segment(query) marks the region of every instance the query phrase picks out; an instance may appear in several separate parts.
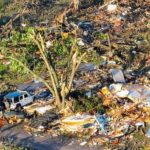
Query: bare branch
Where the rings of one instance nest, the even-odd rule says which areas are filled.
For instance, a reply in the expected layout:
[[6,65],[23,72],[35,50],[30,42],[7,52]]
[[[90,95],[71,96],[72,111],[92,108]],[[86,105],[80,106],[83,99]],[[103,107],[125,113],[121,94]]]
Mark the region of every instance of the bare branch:
[[40,81],[44,83],[46,87],[50,90],[50,91],[54,96],[54,91],[53,90],[45,80],[40,77],[31,70],[24,64],[19,60],[17,58],[11,57],[5,57],[12,60],[13,60],[17,62],[29,72],[35,77],[39,79]]
[[36,36],[33,36],[33,40],[38,47],[43,59],[46,66],[49,74],[50,76],[51,81],[54,92],[55,97],[56,99],[57,105],[61,106],[59,105],[61,105],[61,101],[60,96],[58,90],[57,83],[58,85],[54,71],[52,68],[52,65],[50,64],[49,63],[46,56],[44,52],[45,50],[44,40],[43,39],[41,35],[39,33],[39,40],[34,37]]
[[78,61],[77,58],[77,53],[75,53],[72,58],[72,62],[73,62],[72,66],[72,70],[69,82],[68,88],[68,92],[71,90],[73,79],[78,68],[83,58],[86,54],[87,53],[82,54],[79,59]]
[[[49,74],[52,74],[49,76],[53,76],[54,78],[54,80],[57,87],[58,85],[58,80],[55,70],[53,68],[52,64],[49,64],[49,63],[46,56],[45,51],[46,48],[45,47],[44,41],[41,35],[42,34],[38,34],[39,38],[39,42],[33,35],[33,40],[35,43],[35,45],[36,43],[42,55],[42,57],[46,65],[49,72]],[[35,36],[35,33],[34,34]]]

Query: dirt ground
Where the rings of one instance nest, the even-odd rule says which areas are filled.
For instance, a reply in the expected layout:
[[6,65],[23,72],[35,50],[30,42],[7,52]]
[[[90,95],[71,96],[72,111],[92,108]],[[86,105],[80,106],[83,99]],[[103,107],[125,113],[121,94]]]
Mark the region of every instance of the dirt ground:
[[62,136],[55,137],[51,137],[51,136],[45,133],[46,134],[41,135],[28,133],[23,130],[23,126],[21,125],[19,125],[15,126],[5,126],[2,130],[2,132],[0,136],[2,140],[2,137],[5,137],[6,140],[8,137],[9,143],[12,143],[12,145],[20,145],[24,147],[28,147],[34,150],[70,150],[100,150],[100,146],[99,148],[95,146],[89,147],[91,146],[86,145],[84,146],[80,146],[80,144],[76,139],[67,137],[62,135]]

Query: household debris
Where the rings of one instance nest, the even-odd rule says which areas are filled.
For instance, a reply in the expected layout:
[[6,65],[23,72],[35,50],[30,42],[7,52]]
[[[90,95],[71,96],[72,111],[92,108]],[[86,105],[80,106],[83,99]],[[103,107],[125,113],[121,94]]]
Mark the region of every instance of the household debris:
[[62,124],[62,129],[63,131],[74,132],[80,132],[80,133],[84,131],[82,130],[86,130],[88,128],[93,128],[94,126],[95,119],[94,116],[90,115],[85,113],[81,114],[78,113],[78,114],[71,116],[68,117],[63,119],[61,122]]
[[[37,101],[33,104],[24,108],[31,118],[26,123],[30,133],[40,131],[51,131],[55,134],[52,130],[52,123],[58,123],[59,129],[76,133],[81,132],[81,137],[84,137],[85,132],[91,137],[98,136],[99,143],[111,142],[115,145],[119,145],[119,141],[130,141],[131,136],[130,135],[135,129],[144,128],[150,123],[150,89],[149,85],[150,81],[148,75],[149,65],[148,55],[149,47],[145,47],[148,42],[147,29],[148,25],[148,1],[137,1],[136,4],[131,1],[119,1],[117,2],[113,0],[99,7],[99,9],[91,7],[83,10],[82,9],[74,15],[72,19],[69,15],[65,15],[65,23],[62,24],[61,33],[59,36],[59,29],[55,32],[51,34],[51,30],[48,26],[48,33],[44,31],[48,36],[46,44],[47,48],[53,48],[55,44],[55,39],[64,38],[65,40],[73,33],[75,28],[79,27],[77,33],[77,45],[84,51],[95,51],[99,55],[95,57],[106,57],[99,67],[100,63],[95,60],[89,61],[92,63],[84,63],[80,65],[78,73],[74,82],[75,86],[72,87],[75,89],[83,89],[87,91],[85,94],[89,99],[93,97],[98,90],[101,89],[98,93],[99,99],[99,103],[102,103],[104,111],[103,113],[93,113],[96,115],[91,115],[85,112],[65,118],[64,117],[60,125],[60,119],[55,119],[55,111],[51,103],[54,99],[52,98],[50,92],[48,95],[43,84],[38,80],[34,79],[31,86],[30,82],[28,85],[24,86],[22,90],[27,90],[31,95],[35,95]],[[129,69],[131,73],[123,75],[123,73]],[[150,137],[149,128],[145,136]],[[81,145],[88,143],[87,139],[82,143]],[[109,76],[109,69],[113,77]],[[48,22],[43,24],[47,27]],[[77,17],[79,21],[73,19]],[[65,116],[69,113],[66,111]],[[42,100],[50,100],[47,102]],[[115,68],[122,68],[120,69],[113,69]],[[94,86],[98,84],[99,87]],[[87,117],[89,115],[91,119]],[[64,119],[67,122],[63,122]]]
[[27,106],[24,107],[24,109],[27,113],[31,115],[35,113],[35,112],[40,115],[44,115],[43,114],[47,112],[45,111],[49,111],[55,108],[52,104],[51,102],[47,101],[37,101],[39,102],[35,102],[31,105]]
[[15,124],[17,124],[25,120],[25,119],[27,115],[26,113],[22,111],[22,112],[15,111],[11,111],[7,110],[8,111],[4,111],[0,113],[0,117],[3,121],[4,119],[4,123]]
[[107,130],[109,119],[105,114],[103,115],[97,114],[95,117],[100,129],[101,131],[102,129],[102,131],[106,136],[108,132]]
[[27,130],[29,132],[36,132],[43,131],[47,131],[52,127],[51,123],[52,123],[59,118],[59,115],[56,113],[52,111],[46,111],[44,114],[40,115],[34,114],[33,118],[30,119],[24,126],[25,130]]
[[26,113],[22,111],[23,112],[11,111],[7,111],[3,114],[4,116],[7,120],[8,123],[10,124],[14,124],[19,123],[25,120],[25,119],[27,115]]
[[84,46],[85,44],[82,39],[79,38],[77,42],[78,45],[80,46]]
[[87,141],[85,141],[79,144],[82,146],[83,146],[88,143],[87,142]]
[[113,69],[109,70],[111,71],[113,78],[114,82],[121,83],[125,83],[125,79],[123,74],[121,70],[117,69]]
[[148,107],[150,106],[149,102],[150,104],[150,87],[146,86],[147,85],[131,84],[132,85],[128,84],[111,84],[109,88],[112,93],[121,98],[128,98],[134,102],[140,102],[144,104],[144,105]]
[[62,123],[70,125],[83,125],[88,123],[92,123],[94,119],[94,116],[93,116],[86,114],[76,114],[75,116],[71,116],[66,118],[62,120]]
[[113,13],[111,12],[115,12],[117,9],[117,5],[115,4],[109,4],[107,7],[107,11]]
[[[119,138],[123,138],[124,136],[129,134],[133,132],[135,129],[139,129],[140,127],[145,128],[145,123],[149,123],[150,122],[148,118],[150,117],[149,108],[145,105],[145,100],[149,101],[149,91],[150,91],[149,87],[144,85],[140,85],[116,83],[117,84],[111,84],[108,89],[108,87],[103,87],[100,92],[99,95],[103,100],[103,105],[108,107],[106,113],[101,114],[98,113],[94,115],[94,120],[92,115],[91,117],[84,113],[82,114],[77,114],[73,116],[68,117],[63,120],[62,119],[63,128],[65,131],[77,133],[80,131],[80,132],[84,133],[85,127],[84,129],[85,126],[89,128],[93,136],[98,130],[99,135],[103,135],[107,136],[108,140]],[[86,120],[88,117],[92,118],[92,124],[88,126]],[[134,92],[133,93],[137,92],[139,93],[136,97],[130,93]],[[132,101],[129,101],[125,98],[127,98]],[[89,120],[88,121],[90,124]]]
[[107,134],[109,138],[118,138],[130,133],[130,129],[134,130],[134,128],[145,127],[145,123],[149,123],[150,121],[148,118],[150,117],[149,105],[150,89],[148,86],[135,84],[123,84],[119,83],[117,84],[112,84],[108,87],[110,88],[104,87],[102,88],[99,94],[103,99],[103,105],[108,107],[105,115],[109,116],[109,121],[105,121],[105,119],[103,116],[99,116],[99,121],[97,118],[97,120],[100,124],[101,129],[105,135],[106,134]]

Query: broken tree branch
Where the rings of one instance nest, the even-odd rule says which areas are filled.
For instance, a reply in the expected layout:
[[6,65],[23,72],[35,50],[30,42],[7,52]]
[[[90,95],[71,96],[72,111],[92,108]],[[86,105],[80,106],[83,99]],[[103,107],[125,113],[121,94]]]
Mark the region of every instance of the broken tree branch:
[[35,73],[31,70],[24,64],[19,60],[16,58],[12,57],[8,56],[10,57],[5,57],[7,58],[15,61],[19,63],[21,67],[22,66],[24,68],[26,68],[24,69],[31,73],[34,77],[38,78],[41,82],[43,82],[48,89],[49,89],[52,94],[54,94],[54,91],[53,90],[45,80],[40,77]]

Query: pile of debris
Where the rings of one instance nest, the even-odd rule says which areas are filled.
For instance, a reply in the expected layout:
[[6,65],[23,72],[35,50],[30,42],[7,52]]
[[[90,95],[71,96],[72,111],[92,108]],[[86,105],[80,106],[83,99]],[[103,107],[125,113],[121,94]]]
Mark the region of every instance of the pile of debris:
[[[105,112],[95,112],[92,114],[88,112],[81,112],[77,114],[73,114],[70,116],[64,116],[62,117],[61,113],[56,113],[56,110],[52,103],[53,99],[47,101],[39,98],[32,104],[23,107],[23,110],[19,111],[8,111],[3,114],[8,120],[8,122],[12,124],[14,123],[18,123],[24,120],[24,128],[27,132],[32,133],[39,133],[39,135],[47,131],[50,135],[55,136],[59,135],[63,133],[68,133],[87,140],[90,144],[92,138],[92,142],[96,142],[99,144],[103,144],[103,143],[121,139],[124,138],[140,128],[145,129],[146,125],[148,129],[145,134],[149,139],[150,135],[150,100],[150,89],[149,85],[137,84],[130,82],[127,83],[123,73],[120,69],[111,69],[110,71],[112,74],[113,83],[107,86],[102,86],[98,88],[97,96],[102,100],[102,104],[105,108]],[[101,138],[101,140],[97,140],[97,136]],[[92,92],[88,97],[90,98],[92,96]]]
[[54,112],[50,111],[48,111],[42,115],[39,115],[35,116],[29,120],[27,122],[24,126],[27,131],[32,133],[33,132],[43,132],[48,130],[51,129],[52,125],[50,124],[55,121],[53,120],[58,120],[56,119],[60,118],[60,116]]
[[[82,113],[71,116],[66,118],[62,120],[61,125],[62,123],[61,129],[68,132],[72,133],[76,133],[78,135],[82,134],[82,137],[88,133],[89,137],[90,139],[90,137],[94,138],[95,136],[99,136],[103,139],[101,139],[101,143],[111,141],[115,139],[120,139],[125,137],[140,128],[150,127],[149,125],[150,123],[150,87],[145,85],[139,84],[126,83],[125,80],[124,76],[121,70],[115,69],[112,72],[113,78],[115,83],[111,84],[107,87],[107,86],[102,87],[98,93],[96,94],[102,99],[102,103],[105,108],[105,112],[98,112],[92,115],[88,113]],[[144,134],[148,137],[150,137],[150,132],[149,128],[148,131]]]
[[[149,138],[150,136],[150,93],[149,66],[150,62],[149,51],[149,37],[147,36],[149,24],[148,19],[149,9],[147,0],[143,1],[140,0],[135,2],[127,0],[123,1],[110,1],[98,9],[94,7],[92,8],[83,9],[69,17],[69,13],[65,14],[64,21],[61,26],[62,28],[55,33],[55,29],[48,29],[52,32],[47,31],[49,36],[46,43],[47,49],[54,46],[55,40],[60,38],[60,36],[66,36],[66,38],[73,33],[76,28],[78,29],[76,33],[77,39],[77,45],[84,51],[95,53],[97,53],[96,57],[100,57],[101,60],[95,65],[94,60],[88,59],[89,63],[82,63],[79,68],[73,82],[73,86],[74,90],[78,89],[87,91],[86,95],[89,99],[93,96],[91,90],[93,90],[102,101],[101,103],[105,110],[104,112],[81,112],[77,114],[72,114],[68,116],[61,116],[61,113],[58,113],[52,103],[54,100],[50,92],[44,87],[42,83],[37,80],[36,79],[22,88],[28,91],[31,97],[34,95],[35,100],[33,104],[23,107],[23,109],[18,112],[12,111],[3,113],[8,118],[10,123],[17,123],[21,120],[27,120],[24,124],[25,130],[31,133],[34,132],[46,132],[53,134],[70,133],[85,138],[90,141],[90,139],[102,143],[122,139],[129,135],[140,128],[146,129],[145,136]],[[43,3],[39,3],[38,6],[43,5]],[[99,140],[96,139],[97,136]]]

